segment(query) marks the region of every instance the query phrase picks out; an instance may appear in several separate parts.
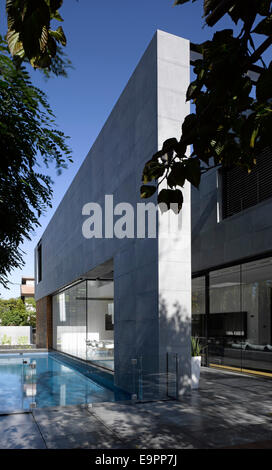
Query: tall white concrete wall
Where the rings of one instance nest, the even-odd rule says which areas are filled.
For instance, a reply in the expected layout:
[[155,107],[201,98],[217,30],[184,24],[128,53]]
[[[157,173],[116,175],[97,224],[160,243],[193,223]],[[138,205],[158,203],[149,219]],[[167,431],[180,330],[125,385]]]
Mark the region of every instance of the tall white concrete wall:
[[[145,163],[158,149],[165,138],[179,136],[182,122],[189,109],[185,101],[185,94],[189,81],[189,41],[158,30],[152,40],[91,149],[42,237],[42,253],[43,265],[42,280],[36,286],[36,298],[39,299],[51,294],[61,287],[79,278],[92,269],[108,260],[113,259],[114,267],[114,324],[115,346],[115,380],[118,385],[125,386],[132,369],[132,359],[142,355],[145,369],[151,372],[158,371],[159,355],[165,356],[168,349],[181,353],[183,365],[181,369],[188,379],[190,374],[189,347],[191,299],[190,294],[191,273],[190,256],[190,187],[185,187],[185,201],[182,218],[182,229],[177,231],[175,239],[163,239],[160,235],[164,228],[164,220],[160,215],[158,223],[159,236],[154,239],[142,238],[84,239],[81,230],[83,221],[82,206],[88,202],[97,202],[104,208],[104,194],[113,194],[114,203],[129,202],[135,209],[138,202],[143,202],[139,196],[142,171]],[[164,309],[160,308],[163,299]],[[156,201],[155,195],[151,200]]]
[[[184,204],[179,217],[170,211],[159,216],[158,265],[159,309],[160,320],[159,325],[160,329],[159,340],[160,361],[163,366],[166,352],[170,354],[169,363],[174,363],[173,353],[178,353],[179,385],[179,393],[182,394],[190,383],[191,367],[190,353],[191,349],[191,216],[190,185],[186,184],[183,190]],[[186,101],[186,93],[190,78],[190,42],[177,36],[171,36],[159,31],[158,52],[158,144],[160,148],[166,138],[173,137],[180,138],[181,130],[181,124],[186,115],[190,113],[190,103]],[[171,232],[167,235],[169,225]]]

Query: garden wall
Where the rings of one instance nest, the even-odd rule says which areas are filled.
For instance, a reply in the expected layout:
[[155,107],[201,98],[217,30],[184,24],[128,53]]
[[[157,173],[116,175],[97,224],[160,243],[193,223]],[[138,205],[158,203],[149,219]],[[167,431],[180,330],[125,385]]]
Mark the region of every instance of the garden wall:
[[30,326],[2,326],[4,327],[0,327],[0,345],[4,344],[11,345],[27,345],[32,344],[32,327]]

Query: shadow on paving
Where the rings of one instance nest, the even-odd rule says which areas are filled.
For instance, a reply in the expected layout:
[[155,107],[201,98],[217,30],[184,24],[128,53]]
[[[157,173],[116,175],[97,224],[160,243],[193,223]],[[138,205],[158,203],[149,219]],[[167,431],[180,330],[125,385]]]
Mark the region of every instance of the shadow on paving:
[[168,402],[144,403],[135,405],[121,404],[96,404],[89,408],[95,415],[124,441],[130,445],[145,448],[219,448],[272,439],[272,409],[270,397],[271,381],[263,379],[226,372],[203,369],[200,389],[183,398],[182,402]]
[[200,388],[183,397],[182,401],[162,401],[141,403],[115,402],[51,408],[36,409],[29,413],[0,416],[0,449],[17,448],[40,449],[44,448],[61,449],[127,449],[131,448],[148,449],[166,449],[259,448],[271,448],[272,432],[271,381],[237,374],[206,369],[202,369]]

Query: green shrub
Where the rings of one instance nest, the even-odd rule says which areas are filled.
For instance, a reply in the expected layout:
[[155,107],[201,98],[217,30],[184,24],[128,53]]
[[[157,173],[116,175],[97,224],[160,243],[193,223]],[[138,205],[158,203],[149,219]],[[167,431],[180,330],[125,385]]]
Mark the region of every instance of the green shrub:
[[201,356],[202,348],[202,347],[199,341],[199,338],[195,337],[191,337],[191,353],[192,357]]
[[12,341],[11,337],[9,337],[5,334],[4,334],[1,340],[1,344],[4,345],[11,345],[11,341]]
[[27,305],[25,305],[21,299],[0,299],[0,320],[1,326],[31,326],[35,327],[36,323],[36,316],[35,299],[27,299]]
[[18,337],[17,342],[18,345],[27,345],[28,343],[28,337],[26,336],[20,336],[22,337]]

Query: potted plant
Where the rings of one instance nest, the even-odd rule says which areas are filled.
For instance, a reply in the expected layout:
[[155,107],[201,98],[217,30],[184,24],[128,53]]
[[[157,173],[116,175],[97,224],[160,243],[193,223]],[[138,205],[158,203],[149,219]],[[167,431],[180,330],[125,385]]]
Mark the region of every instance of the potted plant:
[[191,388],[196,390],[199,386],[200,371],[201,363],[201,352],[202,348],[200,344],[199,339],[196,337],[191,337]]

